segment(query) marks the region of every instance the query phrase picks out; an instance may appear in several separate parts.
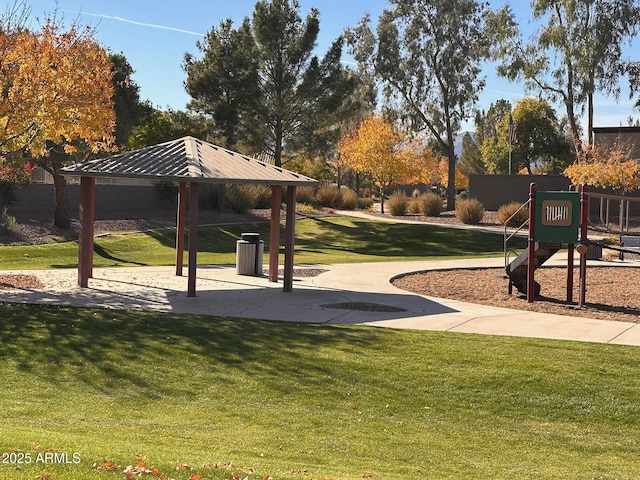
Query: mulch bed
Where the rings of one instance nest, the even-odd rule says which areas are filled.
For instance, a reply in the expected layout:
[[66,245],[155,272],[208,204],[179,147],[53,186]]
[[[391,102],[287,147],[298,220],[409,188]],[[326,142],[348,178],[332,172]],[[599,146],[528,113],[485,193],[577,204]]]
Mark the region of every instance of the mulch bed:
[[492,268],[431,271],[408,275],[394,280],[394,285],[402,289],[427,296],[457,300],[471,303],[536,312],[639,323],[640,319],[640,268],[630,267],[591,267],[587,268],[586,283],[586,303],[582,308],[578,307],[578,270],[574,270],[573,303],[566,302],[566,268],[554,267],[542,267],[535,272],[536,281],[541,284],[541,296],[532,303],[527,303],[526,297],[514,289],[512,294],[508,294],[508,282],[503,269]]

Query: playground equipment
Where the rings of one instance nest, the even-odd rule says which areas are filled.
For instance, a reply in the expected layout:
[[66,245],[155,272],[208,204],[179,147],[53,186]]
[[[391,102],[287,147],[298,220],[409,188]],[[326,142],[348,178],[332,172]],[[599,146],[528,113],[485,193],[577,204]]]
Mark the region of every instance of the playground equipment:
[[[581,192],[572,191],[550,192],[537,192],[536,183],[530,183],[529,200],[520,208],[529,207],[529,219],[507,238],[505,225],[505,267],[509,282],[509,294],[515,286],[521,293],[526,294],[529,304],[540,294],[540,286],[535,280],[535,271],[566,245],[568,253],[567,264],[567,301],[572,302],[573,287],[574,249],[580,254],[580,267],[579,306],[584,305],[586,293],[586,257],[588,241],[587,234],[588,200],[587,187],[583,186]],[[507,249],[507,243],[528,223],[528,244],[526,249],[510,261],[510,253]]]
[[[520,211],[515,212],[510,219],[505,222],[505,267],[509,282],[508,290],[511,294],[514,286],[527,297],[527,302],[532,303],[540,293],[540,285],[535,280],[535,271],[566,245],[567,251],[567,279],[566,302],[573,302],[573,292],[574,252],[579,252],[579,299],[578,304],[581,308],[586,302],[587,253],[589,244],[618,252],[622,260],[624,253],[635,254],[640,253],[640,237],[631,235],[620,235],[621,245],[617,247],[587,239],[589,203],[588,188],[584,184],[579,192],[573,190],[557,192],[537,192],[536,184],[531,182],[528,201],[520,207],[520,210],[528,206],[529,218],[508,237],[506,224]],[[509,240],[516,236],[528,224],[528,247],[512,260],[507,245]]]

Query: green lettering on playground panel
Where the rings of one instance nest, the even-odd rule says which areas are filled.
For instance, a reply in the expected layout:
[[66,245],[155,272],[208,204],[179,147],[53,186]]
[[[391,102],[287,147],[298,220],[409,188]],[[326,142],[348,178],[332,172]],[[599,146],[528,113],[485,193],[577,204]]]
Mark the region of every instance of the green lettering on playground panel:
[[538,242],[561,243],[577,243],[579,236],[580,210],[580,194],[577,192],[537,192],[536,199],[535,224],[535,232],[534,239]]

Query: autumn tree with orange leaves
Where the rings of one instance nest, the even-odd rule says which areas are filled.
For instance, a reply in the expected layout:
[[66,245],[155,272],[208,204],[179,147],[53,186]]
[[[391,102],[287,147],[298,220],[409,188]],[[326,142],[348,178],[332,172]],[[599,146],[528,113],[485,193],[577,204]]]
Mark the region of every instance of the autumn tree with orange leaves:
[[596,146],[588,146],[581,154],[578,161],[565,169],[564,174],[576,185],[588,185],[603,188],[610,188],[620,195],[637,189],[640,185],[640,164],[638,159],[630,159],[630,149],[618,145],[608,146]]
[[56,194],[56,210],[55,225],[69,229],[70,222],[66,197],[66,182],[59,172],[65,162],[74,159],[70,154],[75,154],[78,161],[80,155],[112,149],[115,115],[113,105],[112,64],[106,52],[93,37],[93,30],[73,24],[66,32],[54,18],[48,17],[39,31],[33,32],[13,23],[7,17],[0,20],[0,157],[19,152],[39,159],[38,164],[53,175]]
[[375,185],[379,188],[381,200],[381,210],[384,214],[384,190],[393,184],[419,182],[433,175],[428,166],[433,163],[433,154],[427,149],[417,153],[415,147],[410,144],[404,135],[380,117],[373,117],[362,122],[358,128],[353,130],[343,137],[339,144],[339,164],[348,166],[356,172],[370,175]]

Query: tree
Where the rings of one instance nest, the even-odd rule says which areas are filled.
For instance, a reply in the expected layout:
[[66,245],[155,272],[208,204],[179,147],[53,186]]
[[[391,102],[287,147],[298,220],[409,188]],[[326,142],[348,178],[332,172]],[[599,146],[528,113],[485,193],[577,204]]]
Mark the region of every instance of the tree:
[[564,170],[565,175],[571,179],[574,185],[590,185],[595,187],[610,188],[620,195],[637,189],[640,185],[640,164],[637,159],[630,159],[629,149],[619,145],[612,146],[590,146],[586,148],[578,162],[571,165]]
[[508,172],[509,150],[510,146],[508,137],[509,123],[511,117],[517,126],[517,143],[511,145],[512,152],[511,157],[513,172],[524,168],[530,175],[534,167],[545,173],[560,173],[571,160],[571,143],[564,135],[553,109],[547,101],[531,98],[520,99],[516,104],[512,114],[508,114],[497,123],[495,135],[486,139],[480,147],[487,171],[491,173],[504,173]]
[[[458,167],[455,172],[455,182],[454,184],[456,191],[469,188],[469,180],[467,176],[461,172]],[[440,162],[439,167],[441,178],[441,184],[446,188],[448,188],[449,176],[448,172],[449,168],[448,159],[445,157],[443,157]]]
[[133,130],[128,142],[128,147],[133,150],[177,139],[186,136],[194,136],[201,139],[207,140],[207,133],[210,129],[204,116],[187,112],[171,110],[163,111],[153,109]]
[[259,62],[260,104],[257,115],[263,128],[264,150],[272,154],[276,166],[281,166],[284,146],[295,141],[295,135],[304,129],[317,132],[333,124],[333,112],[340,111],[344,101],[354,91],[354,79],[340,63],[343,39],[336,39],[322,60],[312,54],[319,30],[319,12],[314,7],[304,21],[299,14],[300,7],[297,0],[262,0],[256,4],[253,16],[253,28]]
[[475,124],[475,133],[477,145],[481,145],[486,139],[495,137],[498,123],[512,112],[512,105],[509,101],[502,99],[490,104],[488,111],[476,111],[474,122]]
[[458,163],[457,168],[463,175],[467,177],[472,174],[486,174],[486,169],[483,160],[481,151],[473,136],[469,133],[467,133],[463,136],[462,145],[462,152]]
[[348,166],[358,173],[365,173],[370,175],[374,183],[379,189],[381,201],[381,210],[384,214],[384,190],[395,183],[414,180],[421,172],[417,167],[417,157],[407,143],[406,138],[380,117],[374,117],[362,122],[358,128],[345,135],[339,144],[340,164]]
[[562,133],[559,122],[551,105],[546,101],[534,98],[524,98],[517,102],[513,112],[513,120],[517,126],[517,144],[513,145],[513,154],[530,175],[534,166],[542,173],[560,173],[571,161],[572,147],[571,143]]
[[112,105],[111,64],[106,53],[92,37],[93,31],[74,24],[66,33],[52,18],[48,18],[41,31],[33,33],[25,30],[10,32],[3,31],[0,37],[0,84],[2,91],[0,98],[0,154],[26,150],[30,155],[39,156],[48,154],[47,141],[63,139],[66,144],[81,138],[96,152],[111,145],[115,119]]
[[131,79],[134,71],[125,56],[122,54],[111,54],[109,57],[112,63],[113,83],[114,94],[112,98],[113,100],[116,119],[116,127],[114,132],[115,142],[119,148],[126,146],[128,140],[133,130],[140,122],[143,118],[151,112],[152,108],[148,102],[141,102],[139,94],[140,87]]
[[532,36],[528,45],[517,42],[497,71],[510,80],[524,80],[529,88],[543,92],[552,102],[559,101],[565,106],[573,140],[579,157],[582,151],[582,143],[576,115],[584,110],[586,104],[588,111],[589,145],[593,124],[593,96],[596,91],[614,94],[617,98],[619,91],[619,77],[624,71],[626,64],[622,58],[622,45],[634,37],[640,23],[640,8],[635,0],[534,0],[532,6],[534,19],[547,18],[547,24]]
[[245,18],[241,26],[234,31],[231,19],[221,23],[218,29],[212,29],[206,36],[203,42],[198,42],[197,46],[204,55],[199,61],[192,54],[186,53],[183,67],[187,74],[185,85],[186,91],[192,98],[188,108],[211,116],[217,136],[224,139],[224,146],[229,149],[234,148],[240,137],[252,136],[251,122],[255,118],[250,114],[258,108],[259,95],[258,82],[258,58],[249,19]]
[[456,161],[454,142],[462,120],[467,118],[484,84],[481,74],[482,62],[495,54],[494,47],[511,35],[515,27],[513,16],[508,6],[496,12],[491,11],[486,4],[471,0],[433,0],[429,2],[417,2],[410,0],[392,0],[393,10],[385,10],[378,20],[377,37],[369,27],[369,16],[365,17],[356,28],[348,31],[348,38],[355,58],[384,83],[387,101],[397,99],[400,103],[398,110],[403,111],[415,131],[425,129],[437,140],[448,159],[447,209],[453,209],[455,202],[455,175]]
[[341,38],[335,40],[322,60],[313,54],[319,30],[319,12],[314,7],[303,21],[300,15],[300,6],[297,0],[262,0],[256,3],[251,20],[245,19],[239,29],[233,30],[231,20],[224,21],[218,30],[212,30],[199,46],[205,55],[201,61],[188,54],[185,58],[185,68],[188,75],[186,87],[194,99],[190,106],[213,116],[217,128],[223,132],[224,137],[233,141],[241,135],[250,145],[252,153],[267,153],[273,158],[276,166],[281,166],[285,149],[291,159],[300,150],[310,156],[314,156],[339,140],[340,130],[336,126],[349,111],[356,82],[355,75],[340,63],[343,42]]
[[[60,174],[65,154],[78,153],[85,149],[93,153],[112,148],[115,117],[112,101],[113,92],[111,63],[105,51],[93,38],[93,30],[73,24],[66,32],[53,17],[48,17],[40,31],[32,32],[19,28],[14,30],[0,29],[0,84],[2,91],[0,98],[0,155],[22,151],[31,156],[39,157],[38,164],[53,175],[56,200],[55,225],[69,229],[70,223],[66,194],[66,181]],[[55,148],[61,155],[51,155]]]
[[16,158],[14,159],[6,159],[0,166],[0,205],[5,204],[5,205],[12,203],[15,199],[15,188],[32,182],[32,176],[35,166],[32,162]]
[[[631,99],[636,94],[640,93],[640,61],[629,61],[626,66],[626,72],[629,77],[629,87],[630,91],[629,98]],[[635,105],[636,108],[640,108],[640,96]]]

